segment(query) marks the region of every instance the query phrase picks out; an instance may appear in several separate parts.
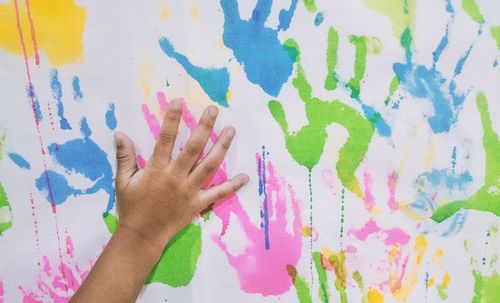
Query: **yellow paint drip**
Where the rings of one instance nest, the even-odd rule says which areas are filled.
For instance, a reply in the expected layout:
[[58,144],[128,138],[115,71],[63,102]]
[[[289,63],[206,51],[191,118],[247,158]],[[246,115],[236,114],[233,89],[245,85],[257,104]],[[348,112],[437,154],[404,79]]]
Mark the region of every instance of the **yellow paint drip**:
[[442,279],[442,284],[444,288],[447,288],[451,280],[451,277],[448,272],[446,272]]
[[312,235],[312,228],[308,226],[304,226],[303,228],[302,226],[302,231],[301,233],[303,237],[311,237]]
[[[78,60],[82,60],[84,47],[82,43],[83,34],[85,29],[86,13],[86,8],[77,5],[73,0],[33,0],[29,1],[17,1],[18,5],[20,30],[22,34],[27,56],[32,58],[35,54],[35,41],[37,46],[38,51],[45,55],[49,63],[57,67],[67,64],[74,63]],[[0,48],[5,50],[10,53],[23,56],[23,50],[17,25],[17,20],[14,0],[11,0],[4,4],[0,4]],[[29,7],[32,23],[29,21],[26,3],[29,3]]]
[[232,90],[230,89],[229,88],[226,94],[226,98],[228,102],[231,100],[232,96]]
[[374,289],[370,289],[368,292],[368,299],[369,303],[384,303],[384,297],[378,290]]
[[190,10],[190,14],[193,20],[197,19],[199,13],[199,9],[197,5],[193,5]]
[[430,288],[435,284],[435,280],[434,278],[430,278],[428,282],[428,283],[427,287]]
[[441,249],[437,249],[433,255],[432,257],[432,261],[433,265],[437,266],[438,265],[442,262],[442,259],[444,255],[444,251]]
[[422,262],[425,253],[428,247],[428,243],[424,235],[420,235],[416,238],[414,248],[415,258],[409,270],[404,282],[401,285],[401,287],[393,291],[393,295],[395,299],[399,301],[406,302],[418,280],[418,275]]
[[160,16],[160,20],[163,21],[167,21],[170,17],[170,12],[168,8],[166,7],[164,7],[161,12]]

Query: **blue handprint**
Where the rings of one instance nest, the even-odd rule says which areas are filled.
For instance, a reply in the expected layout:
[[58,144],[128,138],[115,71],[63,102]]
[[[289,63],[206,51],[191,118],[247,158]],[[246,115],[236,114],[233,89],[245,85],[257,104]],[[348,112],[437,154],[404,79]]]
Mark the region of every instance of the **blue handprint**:
[[[104,215],[108,214],[113,207],[115,202],[113,169],[104,150],[91,139],[92,132],[85,117],[80,120],[80,130],[82,138],[77,138],[61,143],[53,143],[47,146],[48,153],[59,167],[64,170],[64,174],[59,173],[57,169],[53,170],[49,169],[44,170],[35,181],[37,189],[44,192],[47,199],[54,207],[65,202],[69,197],[96,193],[102,189],[108,194],[108,200]],[[68,120],[64,115],[63,92],[57,70],[53,70],[50,75],[50,84],[53,97],[57,101],[59,121],[61,130],[70,130],[71,126]],[[78,174],[91,181],[92,185],[86,188],[78,188],[70,184],[67,178],[73,174]],[[114,104],[110,104],[108,110],[105,115],[106,125],[108,129],[112,130],[116,128],[117,122],[114,112],[115,108]],[[21,168],[30,170],[30,163],[20,155],[15,153],[10,153],[9,156],[14,163]],[[73,99],[80,100],[83,96],[80,87],[79,78],[75,76],[73,80]],[[27,88],[28,97],[37,98],[33,86]],[[42,117],[41,112],[37,111],[37,116]]]
[[249,81],[260,86],[265,92],[272,96],[277,96],[279,93],[283,84],[287,81],[291,74],[295,60],[285,48],[278,38],[278,29],[287,29],[296,7],[296,1],[293,1],[289,10],[282,10],[280,14],[280,24],[277,30],[264,26],[272,8],[272,1],[266,0],[258,0],[256,5],[249,20],[242,20],[239,14],[238,4],[236,0],[221,0],[221,4],[225,18],[224,27],[223,39],[226,46],[233,50],[234,55],[238,62],[242,63],[244,69],[247,75]]
[[458,115],[465,98],[465,94],[458,92],[455,78],[461,74],[464,65],[469,57],[473,44],[465,52],[456,63],[453,75],[451,79],[447,79],[436,67],[440,59],[441,55],[448,45],[449,34],[449,30],[455,18],[455,11],[450,2],[446,2],[446,11],[450,14],[445,32],[433,54],[433,62],[431,67],[417,64],[413,61],[412,42],[413,38],[410,29],[406,27],[401,36],[401,44],[405,51],[406,62],[393,64],[393,68],[400,86],[408,92],[414,97],[420,99],[427,99],[431,101],[434,109],[434,114],[428,118],[429,123],[434,133],[441,133],[449,131],[451,127],[457,120]]

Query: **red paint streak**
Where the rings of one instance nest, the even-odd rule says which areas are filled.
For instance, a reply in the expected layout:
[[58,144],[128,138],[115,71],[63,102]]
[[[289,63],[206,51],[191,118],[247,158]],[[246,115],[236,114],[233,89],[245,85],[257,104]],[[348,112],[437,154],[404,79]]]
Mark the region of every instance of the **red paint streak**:
[[[45,158],[45,150],[41,132],[40,127],[40,122],[37,115],[34,97],[34,94],[30,94],[31,104],[33,113],[35,120],[40,147],[42,155],[42,160],[44,168],[44,173],[49,193],[52,210],[55,220],[59,254],[61,265],[62,263],[62,255],[60,235],[57,217],[56,212],[56,206],[54,202],[52,190],[47,170],[47,164]],[[19,35],[20,42],[22,47],[25,66],[28,82],[29,87],[33,89],[33,85],[28,58],[26,47],[24,40],[23,32],[20,20],[18,0],[13,0],[15,9],[16,17],[16,23]],[[64,272],[63,275],[64,278]]]
[[55,129],[55,125],[53,116],[50,104],[50,98],[47,102],[47,108],[50,122],[52,130],[54,131]]
[[30,25],[31,37],[33,44],[33,48],[35,59],[36,66],[40,64],[38,48],[35,30],[34,23],[31,15],[30,6],[30,1],[28,0],[26,0],[26,4],[27,14]]
[[35,208],[35,204],[32,193],[30,193],[30,201],[32,213],[33,220],[34,226],[35,239],[36,243],[37,255],[37,266],[39,266],[41,265],[40,260],[40,247],[39,242],[40,244],[39,238],[39,234],[38,221],[36,215]]

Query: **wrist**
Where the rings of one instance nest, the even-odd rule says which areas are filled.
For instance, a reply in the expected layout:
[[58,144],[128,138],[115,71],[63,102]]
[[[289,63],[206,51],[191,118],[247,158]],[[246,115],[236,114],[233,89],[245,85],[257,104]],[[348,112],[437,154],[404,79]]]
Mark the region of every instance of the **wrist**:
[[143,252],[148,253],[151,257],[155,258],[155,263],[159,259],[164,249],[168,243],[171,237],[162,238],[151,235],[129,225],[124,223],[120,222],[112,238],[115,238],[116,241],[123,242],[128,244],[127,246],[133,249],[139,249]]

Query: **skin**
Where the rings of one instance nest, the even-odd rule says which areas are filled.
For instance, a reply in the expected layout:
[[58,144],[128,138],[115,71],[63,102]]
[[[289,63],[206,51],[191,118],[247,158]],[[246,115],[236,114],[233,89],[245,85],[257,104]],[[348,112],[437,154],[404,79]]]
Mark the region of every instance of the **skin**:
[[120,220],[117,229],[85,281],[70,301],[74,303],[87,302],[135,302],[149,274],[159,259],[164,248],[172,237],[193,220],[199,213],[210,205],[232,194],[248,182],[248,175],[240,174],[221,184],[205,190],[201,189],[202,185],[207,182],[220,166],[235,134],[234,128],[225,126],[218,139],[204,159],[200,161],[200,156],[203,151],[215,123],[218,111],[214,106],[207,107],[203,113],[196,129],[177,158],[172,160],[171,156],[181,117],[182,105],[173,99],[165,116],[162,127],[151,158],[144,169],[138,169],[133,142],[125,135],[119,132],[115,135],[118,165],[116,179],[117,210]]

